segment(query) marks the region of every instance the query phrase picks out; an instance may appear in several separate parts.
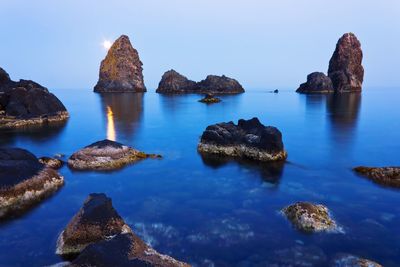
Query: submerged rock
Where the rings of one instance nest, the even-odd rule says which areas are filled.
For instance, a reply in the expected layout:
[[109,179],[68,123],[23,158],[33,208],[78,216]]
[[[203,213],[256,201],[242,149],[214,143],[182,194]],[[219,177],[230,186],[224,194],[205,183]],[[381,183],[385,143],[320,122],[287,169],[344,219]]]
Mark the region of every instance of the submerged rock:
[[373,181],[379,184],[393,187],[400,188],[400,167],[370,167],[360,166],[355,168],[354,167],[354,171],[360,174],[369,178]]
[[58,98],[47,90],[47,89],[39,84],[29,80],[12,81],[7,73],[0,67],[0,128],[14,128],[22,126],[41,124],[51,122],[58,122],[67,120],[69,116],[67,110]]
[[352,255],[346,254],[338,254],[332,262],[331,267],[383,267],[383,266],[375,262]]
[[68,161],[68,166],[73,169],[78,170],[109,170],[118,169],[130,163],[133,163],[146,158],[160,158],[160,155],[150,154],[146,154],[142,152],[114,141],[106,140],[102,140],[94,143],[72,154]]
[[64,164],[65,163],[61,160],[56,158],[45,157],[41,157],[37,160],[39,160],[39,162],[45,165],[50,168],[54,169],[58,169],[62,167]]
[[286,159],[287,155],[282,140],[282,134],[277,128],[270,126],[265,126],[256,118],[248,120],[239,120],[237,126],[232,122],[215,124],[207,127],[203,133],[198,148],[199,153],[212,154],[244,158],[261,161],[274,161]]
[[285,208],[281,210],[286,216],[293,224],[297,229],[307,232],[337,231],[338,229],[335,221],[330,217],[329,213],[328,208],[322,205],[316,205],[311,203],[305,202],[298,202]]
[[122,35],[115,41],[109,50],[105,59],[101,63],[98,82],[94,88],[94,92],[145,92],[146,90],[144,83],[142,69],[142,63],[140,60],[138,52],[132,46],[128,36]]
[[41,164],[35,156],[27,150],[16,148],[0,148],[0,219],[11,216],[18,215],[57,191],[64,183],[64,179],[56,171]]
[[337,43],[336,48],[329,63],[328,75],[332,81],[334,87],[336,92],[342,92],[361,91],[362,87],[363,80],[364,74],[364,69],[362,65],[363,52],[362,52],[360,43],[356,36],[352,33],[346,33],[339,39]]
[[216,97],[212,94],[206,94],[203,99],[199,100],[199,102],[210,104],[213,103],[217,103],[221,101],[222,100]]
[[307,80],[305,83],[301,84],[299,88],[295,92],[302,93],[329,93],[334,92],[334,90],[331,79],[323,73],[321,72],[313,72],[307,76]]
[[79,255],[67,266],[95,266],[99,267],[104,266],[181,266],[188,266],[190,265],[178,261],[166,255],[162,255],[144,243],[130,228],[119,215],[112,205],[111,199],[104,194],[90,194],[80,211],[75,215],[65,229],[60,235],[58,240],[56,253],[64,256]]
[[224,76],[209,75],[206,79],[199,82],[195,82],[188,79],[174,70],[170,70],[163,75],[158,87],[156,91],[157,93],[176,94],[189,93],[208,94],[206,93],[215,94],[232,94],[243,93],[244,90],[240,83],[234,79]]

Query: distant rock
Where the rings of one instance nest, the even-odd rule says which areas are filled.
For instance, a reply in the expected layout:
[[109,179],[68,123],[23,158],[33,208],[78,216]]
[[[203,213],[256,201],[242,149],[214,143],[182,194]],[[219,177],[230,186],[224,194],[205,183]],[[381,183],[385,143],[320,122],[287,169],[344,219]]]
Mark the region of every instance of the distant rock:
[[37,160],[39,160],[39,162],[50,168],[54,169],[58,169],[62,167],[64,164],[65,163],[61,160],[56,158],[45,157],[41,157]]
[[52,94],[44,87],[39,84],[29,80],[12,81],[6,71],[0,68],[0,129],[5,128],[14,128],[29,125],[33,125],[46,123],[63,121],[67,120],[69,116],[67,110],[58,98]]
[[11,217],[18,215],[57,191],[64,183],[63,177],[56,171],[41,164],[35,156],[27,150],[16,148],[0,148],[0,219]]
[[103,140],[94,143],[72,154],[68,161],[68,166],[73,169],[78,170],[109,170],[118,169],[130,163],[133,163],[148,158],[161,158],[161,155],[149,154],[142,152],[114,141],[107,140]]
[[299,88],[295,92],[302,93],[329,93],[334,92],[334,90],[331,79],[323,73],[321,72],[313,72],[307,76],[307,80],[305,83],[301,84]]
[[119,266],[130,266],[134,267],[141,266],[158,266],[185,267],[190,265],[178,261],[166,255],[162,255],[144,243],[139,237],[134,234],[132,230],[124,221],[113,207],[111,200],[104,194],[90,194],[83,206],[75,216],[74,216],[65,229],[60,235],[57,242],[57,249],[55,253],[66,256],[78,255],[68,266],[81,267],[94,266],[98,267]]
[[198,152],[206,154],[212,154],[244,158],[261,161],[274,161],[286,159],[287,155],[282,140],[282,134],[277,128],[270,126],[265,126],[256,118],[248,120],[239,120],[237,126],[232,122],[215,124],[207,127],[203,133],[198,148]]
[[298,202],[294,204],[284,208],[282,211],[286,216],[293,224],[297,229],[307,232],[314,232],[333,231],[337,231],[338,229],[335,221],[330,217],[329,213],[328,208],[322,205],[316,205],[311,203],[305,202]]
[[145,92],[146,88],[144,84],[142,62],[140,61],[138,52],[132,46],[128,36],[122,35],[115,41],[109,50],[105,59],[101,63],[98,82],[94,88],[94,92]]
[[383,267],[383,266],[375,262],[352,255],[346,254],[340,254],[336,256],[332,262],[331,267]]
[[198,101],[200,102],[208,104],[221,102],[221,99],[216,97],[212,94],[205,94],[204,98]]
[[400,188],[400,167],[370,167],[361,166],[354,168],[354,171],[361,175],[362,175],[369,178],[373,181],[381,185],[393,187]]
[[279,91],[280,90],[276,89],[272,92],[275,93],[279,93]]
[[206,79],[199,82],[195,82],[188,79],[174,70],[170,70],[163,75],[158,87],[156,91],[157,93],[172,94],[192,93],[203,94],[232,94],[243,93],[244,90],[240,83],[234,79],[223,76],[208,75]]
[[332,57],[329,63],[328,75],[332,81],[334,88],[336,92],[344,92],[361,91],[362,87],[363,80],[364,74],[364,69],[362,65],[363,52],[362,52],[360,43],[356,36],[352,33],[346,33],[339,39]]

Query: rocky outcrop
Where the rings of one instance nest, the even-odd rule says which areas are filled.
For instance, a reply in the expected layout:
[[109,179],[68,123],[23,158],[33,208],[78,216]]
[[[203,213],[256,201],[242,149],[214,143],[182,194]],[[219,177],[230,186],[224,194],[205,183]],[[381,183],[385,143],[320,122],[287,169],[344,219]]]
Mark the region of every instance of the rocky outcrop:
[[259,161],[274,161],[286,159],[287,155],[282,140],[282,134],[277,128],[270,126],[265,126],[256,118],[248,120],[239,120],[237,126],[232,122],[215,124],[207,127],[203,133],[197,150],[201,153],[246,158]]
[[199,101],[199,102],[206,103],[206,104],[217,103],[221,101],[221,99],[216,97],[212,94],[207,94],[200,100]]
[[156,91],[157,93],[172,94],[192,93],[205,94],[209,93],[212,94],[232,94],[243,93],[244,90],[240,83],[234,79],[223,76],[208,75],[206,79],[199,82],[195,82],[188,79],[174,70],[170,70],[163,75],[158,87]]
[[148,158],[160,158],[160,155],[150,154],[145,153],[113,141],[107,140],[103,140],[94,143],[72,154],[68,161],[68,166],[73,169],[78,170],[109,170],[118,169],[128,164],[133,163]]
[[132,46],[128,36],[122,35],[115,41],[109,50],[105,59],[101,63],[98,82],[94,88],[94,92],[145,92],[146,90],[144,83],[142,69],[142,63],[139,58],[138,52]]
[[299,88],[295,92],[302,93],[329,93],[334,92],[334,90],[331,79],[323,73],[321,72],[313,72],[307,76],[307,80],[305,83],[301,84]]
[[330,217],[329,213],[328,208],[322,205],[316,205],[311,203],[305,202],[298,202],[282,209],[282,211],[297,229],[307,232],[339,231],[336,222]]
[[362,175],[369,178],[370,179],[374,182],[385,186],[400,188],[400,167],[370,167],[361,166],[354,168],[354,171],[361,175]]
[[339,254],[334,258],[332,262],[331,267],[383,267],[383,266],[377,263],[370,260],[365,259],[357,257],[357,256],[346,254]]
[[334,87],[336,92],[344,92],[361,91],[362,87],[363,80],[364,74],[364,70],[362,64],[363,53],[361,49],[361,45],[359,41],[356,36],[352,33],[346,33],[339,39],[337,43],[336,48],[331,59],[329,63],[328,75],[332,81]]
[[64,183],[64,179],[56,171],[41,164],[35,156],[27,150],[16,148],[0,148],[0,219],[18,215],[52,194],[58,190]]
[[22,126],[64,121],[68,119],[68,113],[66,109],[59,99],[45,88],[39,84],[29,80],[12,81],[6,71],[0,68],[0,128],[14,128]]
[[111,199],[103,194],[90,194],[82,207],[69,223],[66,228],[60,235],[58,239],[56,253],[64,256],[79,255],[67,266],[95,266],[99,267],[114,266],[169,266],[173,267],[178,266],[185,267],[190,265],[178,261],[166,255],[162,255],[144,243],[130,228],[119,215],[112,205]]
[[55,169],[60,169],[64,164],[65,163],[61,160],[56,158],[46,157],[41,157],[37,160],[39,160],[39,162],[50,168]]

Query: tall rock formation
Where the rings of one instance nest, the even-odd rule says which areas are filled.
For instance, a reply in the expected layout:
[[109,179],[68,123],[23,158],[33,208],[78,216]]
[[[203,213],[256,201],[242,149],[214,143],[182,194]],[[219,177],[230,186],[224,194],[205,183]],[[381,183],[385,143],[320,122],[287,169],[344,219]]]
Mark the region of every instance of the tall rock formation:
[[94,89],[95,92],[146,92],[146,88],[144,84],[142,63],[140,60],[137,50],[133,48],[128,36],[122,35],[115,41],[109,50],[105,59],[101,63],[99,75],[99,80]]
[[364,69],[362,65],[363,52],[362,52],[360,43],[356,36],[352,33],[346,33],[339,39],[337,43],[336,48],[331,59],[329,63],[328,75],[331,79],[333,85],[336,92],[344,92],[361,91],[364,74]]

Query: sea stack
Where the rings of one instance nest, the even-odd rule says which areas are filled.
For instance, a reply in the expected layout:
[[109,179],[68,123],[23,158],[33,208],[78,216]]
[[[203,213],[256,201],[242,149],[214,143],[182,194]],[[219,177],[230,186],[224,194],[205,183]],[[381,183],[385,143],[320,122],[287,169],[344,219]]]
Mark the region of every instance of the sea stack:
[[9,128],[16,128],[29,125],[35,125],[54,122],[61,122],[68,119],[69,115],[65,107],[57,97],[48,91],[48,89],[33,81],[27,80],[12,81],[6,71],[0,68],[0,129]]
[[336,48],[331,59],[329,63],[328,75],[332,81],[334,87],[336,92],[346,92],[361,91],[362,87],[363,80],[364,74],[364,69],[362,65],[363,52],[362,52],[360,43],[356,36],[352,33],[346,33],[339,39],[337,43]]
[[172,69],[164,73],[158,87],[156,91],[158,93],[163,93],[167,94],[171,93],[181,93],[192,92],[196,90],[197,90],[197,83],[191,80]]
[[302,93],[329,93],[334,92],[334,90],[331,79],[323,73],[321,72],[313,72],[307,76],[307,80],[305,83],[301,84],[299,88],[295,92]]
[[142,63],[140,60],[137,50],[132,46],[128,36],[122,35],[116,40],[108,51],[106,58],[101,63],[98,82],[94,88],[94,91],[103,93],[110,92],[146,92],[146,88],[144,84]]

